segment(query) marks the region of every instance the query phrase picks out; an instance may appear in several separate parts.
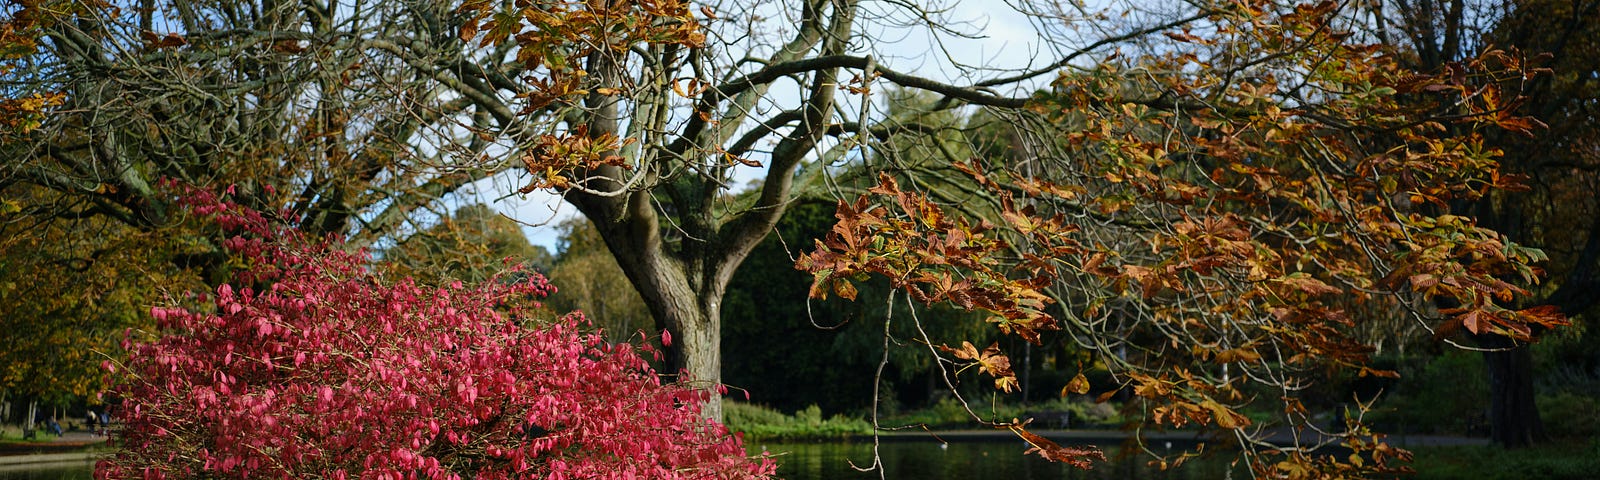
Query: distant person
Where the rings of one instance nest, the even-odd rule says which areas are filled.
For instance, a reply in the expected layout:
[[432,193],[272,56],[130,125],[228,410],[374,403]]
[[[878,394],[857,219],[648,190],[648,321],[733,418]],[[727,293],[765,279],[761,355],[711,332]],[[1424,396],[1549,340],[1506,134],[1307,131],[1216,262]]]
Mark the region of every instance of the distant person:
[[109,422],[110,424],[109,410],[102,410],[99,414],[99,423],[101,427],[101,435],[109,435]]
[[89,409],[86,415],[86,419],[84,426],[86,431],[92,434],[98,434],[96,427],[98,420],[95,410]]
[[63,434],[61,426],[57,420],[55,416],[49,416],[46,422],[46,425],[49,431],[59,437]]

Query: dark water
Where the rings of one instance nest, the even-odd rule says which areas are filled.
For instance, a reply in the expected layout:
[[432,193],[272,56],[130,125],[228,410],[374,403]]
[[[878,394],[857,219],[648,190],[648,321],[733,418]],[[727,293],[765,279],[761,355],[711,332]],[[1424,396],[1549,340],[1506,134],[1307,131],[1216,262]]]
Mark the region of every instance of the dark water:
[[[1019,442],[953,442],[942,448],[938,442],[885,442],[880,445],[879,452],[883,467],[883,478],[927,480],[993,478],[1039,480],[1070,479],[1169,479],[1176,480],[1229,478],[1228,459],[1204,459],[1187,463],[1182,468],[1163,471],[1147,465],[1148,457],[1119,459],[1115,447],[1105,447],[1109,461],[1101,463],[1087,471],[1048,461],[1036,455],[1024,455],[1027,446]],[[864,443],[793,444],[753,443],[747,446],[753,452],[767,451],[779,456],[779,477],[792,480],[879,478],[879,472],[862,472],[852,468],[851,463],[864,467],[872,465],[872,443],[868,441]],[[1238,478],[1249,478],[1241,469],[1231,475]]]
[[44,464],[14,465],[0,465],[0,480],[86,480],[92,478],[93,468],[93,463],[87,461]]
[[[1115,447],[1105,447],[1109,460],[1086,471],[1047,461],[1035,455],[1024,455],[1025,446],[1019,442],[952,442],[941,448],[940,443],[928,441],[882,442],[879,451],[883,466],[883,478],[927,480],[996,478],[1029,480],[1084,479],[1133,479],[1206,480],[1228,478],[1228,459],[1204,459],[1187,463],[1182,468],[1163,471],[1147,465],[1148,457],[1118,459]],[[791,480],[858,479],[880,478],[878,471],[862,472],[852,468],[851,462],[863,467],[872,465],[872,445],[869,441],[852,443],[790,444],[752,442],[748,447],[753,452],[761,452],[763,448],[777,456],[780,477]],[[92,464],[87,461],[44,465],[0,466],[0,480],[86,480],[92,477]],[[1235,478],[1249,478],[1242,470],[1233,473]]]

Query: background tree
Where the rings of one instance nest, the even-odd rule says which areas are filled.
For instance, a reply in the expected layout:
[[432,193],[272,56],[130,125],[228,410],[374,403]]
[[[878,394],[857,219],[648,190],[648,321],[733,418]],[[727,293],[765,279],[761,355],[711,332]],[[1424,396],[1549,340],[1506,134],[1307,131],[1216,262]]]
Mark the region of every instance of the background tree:
[[[723,295],[737,266],[776,223],[801,189],[824,184],[830,168],[798,168],[807,161],[850,158],[815,149],[873,148],[874,139],[903,128],[875,112],[872,101],[844,104],[839,94],[867,95],[887,84],[938,94],[940,109],[979,105],[1014,110],[1027,105],[1028,97],[995,93],[1022,87],[1100,48],[1203,20],[1212,5],[1187,5],[1180,16],[1132,16],[1138,25],[1112,32],[1044,36],[1059,56],[1028,72],[969,72],[974,81],[960,85],[941,82],[896,69],[866,32],[912,28],[947,33],[935,7],[901,3],[867,7],[853,1],[815,0],[783,4],[770,11],[752,4],[721,4],[701,10],[701,22],[685,4],[502,6],[473,2],[466,9],[475,14],[462,31],[482,46],[518,45],[530,70],[549,73],[535,84],[543,93],[528,96],[531,108],[565,104],[563,116],[537,116],[565,121],[522,156],[533,176],[526,189],[553,188],[595,224],[606,243],[650,307],[653,315],[679,342],[672,358],[694,378],[716,384],[721,361],[718,349]],[[748,164],[764,167],[758,193],[742,204],[723,195],[734,170]],[[597,24],[569,25],[550,21],[553,15],[602,19]],[[673,39],[651,48],[633,48],[638,37]],[[1103,18],[1072,15],[1046,18],[1088,23]],[[551,31],[592,41],[567,45]],[[773,30],[760,29],[758,19],[783,19]],[[562,94],[582,94],[582,102],[562,103]],[[1059,27],[1050,20],[1041,22],[1045,30]],[[616,30],[630,33],[620,36],[596,33]]]
[[549,302],[557,311],[582,311],[594,316],[596,324],[604,329],[609,338],[619,341],[637,338],[640,331],[650,331],[654,337],[655,324],[643,299],[634,288],[603,243],[596,229],[587,219],[575,218],[562,223],[558,256],[548,276],[561,287],[551,295]]
[[[1404,46],[1398,59],[1421,70],[1438,70],[1471,57],[1489,46],[1516,48],[1526,60],[1549,70],[1530,79],[1505,79],[1506,87],[1520,93],[1519,101],[1505,106],[1540,126],[1531,136],[1516,131],[1486,134],[1487,144],[1506,152],[1501,161],[1507,174],[1525,176],[1526,191],[1498,192],[1454,207],[1516,242],[1541,248],[1550,255],[1548,270],[1551,281],[1524,301],[1529,305],[1549,305],[1576,317],[1591,311],[1597,299],[1589,293],[1600,287],[1600,229],[1596,229],[1596,154],[1591,139],[1597,131],[1593,113],[1599,92],[1595,73],[1600,67],[1595,19],[1600,13],[1600,2],[1494,1],[1379,2],[1371,12],[1376,28],[1372,35],[1386,43]],[[1526,343],[1500,335],[1477,335],[1474,340],[1483,347],[1490,388],[1489,417],[1492,437],[1497,444],[1519,448],[1547,438],[1536,404],[1533,358]]]
[[[1550,255],[1550,285],[1528,304],[1555,306],[1567,314],[1583,318],[1593,330],[1590,317],[1598,300],[1592,293],[1600,288],[1600,207],[1593,193],[1600,184],[1595,168],[1600,165],[1592,139],[1599,130],[1594,113],[1600,88],[1595,75],[1600,68],[1600,45],[1595,39],[1600,33],[1592,19],[1600,15],[1600,2],[1555,2],[1533,1],[1515,3],[1494,27],[1486,42],[1518,48],[1532,59],[1548,55],[1540,65],[1551,71],[1527,84],[1523,101],[1516,110],[1546,126],[1533,136],[1501,135],[1493,140],[1507,152],[1509,171],[1529,177],[1530,192],[1484,199],[1471,207],[1484,224],[1505,232],[1509,238],[1545,249]],[[1534,400],[1534,363],[1525,344],[1494,336],[1479,339],[1485,346],[1513,350],[1486,352],[1485,359],[1489,371],[1491,436],[1498,444],[1521,447],[1546,438]]]
[[[933,281],[932,290],[907,293],[1000,311],[998,326],[1031,341],[1056,309],[1088,346],[1114,356],[1121,339],[1156,342],[1126,356],[1129,366],[1188,348],[1182,359],[1244,368],[1265,355],[1254,334],[1306,348],[1304,361],[1359,366],[1361,349],[1347,340],[1336,304],[1377,288],[1454,299],[1466,306],[1444,314],[1468,330],[1528,337],[1529,326],[1560,323],[1548,310],[1510,307],[1503,298],[1520,290],[1498,276],[1529,277],[1538,252],[1516,247],[1469,219],[1376,201],[1421,205],[1474,200],[1508,183],[1474,132],[1528,127],[1521,117],[1501,110],[1513,96],[1495,84],[1526,72],[1512,55],[1474,55],[1457,76],[1404,71],[1378,47],[1350,40],[1360,20],[1336,3],[1201,0],[1157,8],[1131,3],[1100,12],[1058,8],[1059,2],[1014,2],[1039,28],[1041,59],[1019,71],[965,69],[956,84],[908,73],[913,63],[883,52],[882,35],[917,30],[939,39],[971,32],[940,17],[938,5],[821,0],[693,6],[682,2],[504,2],[335,4],[171,1],[85,14],[51,25],[17,95],[61,90],[66,100],[28,139],[3,145],[9,162],[0,182],[36,185],[96,204],[98,213],[145,230],[164,224],[169,200],[152,192],[152,178],[169,177],[200,185],[237,185],[244,202],[291,217],[305,232],[348,234],[357,246],[405,232],[409,214],[478,178],[514,167],[527,171],[525,191],[551,189],[589,218],[658,323],[676,339],[670,365],[709,385],[719,382],[722,300],[736,269],[806,189],[826,187],[842,161],[892,159],[892,137],[915,129],[872,100],[892,85],[938,95],[930,111],[981,106],[1017,128],[1007,159],[957,163],[981,186],[959,204],[996,213],[989,223],[933,214],[950,202],[915,173],[875,189],[903,214],[931,215],[895,225],[948,243],[931,252],[866,245],[901,263],[883,272],[910,274],[908,259],[925,253],[970,276],[892,277],[891,284]],[[1220,382],[1147,371],[1139,379],[1164,421],[1236,422],[1226,369]],[[950,352],[1014,385],[1000,358],[974,348]],[[756,164],[761,186],[749,197],[727,195],[732,177]],[[855,253],[858,223],[846,222],[834,248]],[[841,264],[816,289],[851,292]],[[1235,329],[1228,314],[1255,319],[1254,310],[1285,314]],[[1393,97],[1429,95],[1440,101],[1400,106]],[[1288,389],[1299,378],[1285,375],[1267,383]],[[1039,445],[1049,457],[1072,459],[1072,453]],[[1046,95],[1032,94],[1051,76],[1058,80]],[[1242,274],[1218,267],[1259,266]],[[1442,174],[1433,163],[1461,167]]]
[[69,413],[59,409],[98,401],[98,395],[107,385],[99,363],[122,355],[120,343],[124,330],[145,325],[147,306],[164,294],[200,285],[202,279],[173,261],[197,250],[162,236],[184,234],[177,227],[158,232],[142,232],[84,211],[93,207],[86,204],[40,216],[29,210],[50,202],[54,192],[34,187],[16,186],[4,190],[7,201],[16,201],[16,208],[0,212],[0,320],[0,342],[7,346],[0,350],[0,393],[9,401],[43,405],[54,415]]
[[[722,348],[730,358],[740,359],[723,367],[726,384],[742,391],[731,396],[791,412],[817,404],[824,413],[863,412],[873,407],[874,393],[891,407],[920,408],[960,383],[948,379],[923,346],[915,343],[917,326],[909,322],[890,325],[889,333],[895,341],[886,349],[882,302],[851,302],[840,299],[808,299],[809,275],[794,269],[794,260],[803,247],[824,236],[835,221],[833,204],[818,198],[797,201],[772,235],[761,242],[735,276],[727,293],[725,314],[740,321],[724,323]],[[943,338],[964,338],[987,345],[994,335],[982,326],[980,318],[949,306],[934,306],[921,314],[929,320],[919,326]],[[857,295],[867,298],[881,298],[891,290],[886,282],[862,282]],[[983,389],[964,388],[972,393]]]
[[481,282],[512,265],[518,265],[534,271],[549,272],[554,262],[553,256],[543,247],[531,244],[517,222],[498,213],[485,204],[474,204],[461,207],[435,224],[408,237],[383,251],[383,264],[399,276],[415,278],[430,284],[443,284],[453,280]]
[[[105,261],[82,273],[118,279],[116,295],[149,300],[143,292],[185,269],[206,282],[222,283],[233,266],[217,230],[182,230],[163,179],[237,194],[236,198],[311,235],[342,235],[350,248],[393,245],[433,224],[451,196],[510,166],[505,152],[535,138],[540,124],[516,115],[518,96],[532,89],[515,80],[527,72],[511,47],[468,52],[460,39],[458,5],[434,2],[308,2],[180,0],[125,1],[53,0],[6,2],[0,12],[0,154],[9,160],[0,169],[1,210],[10,233],[28,227],[28,239],[100,234],[132,238],[166,267],[114,271]],[[67,258],[48,241],[17,241],[6,254],[22,258]],[[59,298],[96,298],[103,283],[61,280]],[[55,335],[28,325],[34,315],[6,315],[6,331]],[[123,324],[89,325],[80,338]],[[80,266],[92,249],[69,258]],[[56,311],[54,307],[28,306],[36,311]],[[71,321],[93,323],[91,314]],[[131,313],[144,324],[148,315]]]

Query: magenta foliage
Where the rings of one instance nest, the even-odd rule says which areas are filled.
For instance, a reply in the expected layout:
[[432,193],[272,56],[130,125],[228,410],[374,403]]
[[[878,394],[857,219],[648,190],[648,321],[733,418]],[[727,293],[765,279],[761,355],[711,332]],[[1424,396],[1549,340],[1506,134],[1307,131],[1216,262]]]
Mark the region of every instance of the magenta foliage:
[[389,285],[363,268],[365,255],[344,253],[324,242],[313,246],[288,229],[272,228],[262,216],[202,192],[191,193],[189,208],[240,234],[223,243],[247,265],[235,274],[235,286],[223,285],[204,298],[204,308],[157,307],[151,310],[163,335],[148,343],[129,342],[130,359],[118,368],[125,381],[113,394],[122,397],[126,427],[119,452],[98,466],[95,478],[744,478],[770,475],[772,461],[746,459],[739,438],[699,415],[700,391],[661,383],[633,345],[606,343],[578,313],[535,327],[515,299],[540,298],[553,290],[539,274],[524,274],[524,281],[492,280],[479,285],[419,286],[408,279]]

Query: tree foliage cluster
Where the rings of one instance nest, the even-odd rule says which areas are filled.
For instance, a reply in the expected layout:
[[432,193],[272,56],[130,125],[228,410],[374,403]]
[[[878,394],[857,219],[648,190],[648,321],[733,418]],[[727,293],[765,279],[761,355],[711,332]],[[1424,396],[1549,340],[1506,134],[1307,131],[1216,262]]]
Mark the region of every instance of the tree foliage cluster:
[[594,226],[584,219],[578,218],[560,224],[561,234],[558,247],[558,255],[547,275],[562,288],[552,295],[548,303],[559,311],[576,310],[590,314],[614,341],[629,341],[640,331],[656,331],[657,327],[643,299],[625,275],[600,238]]
[[[206,252],[205,245],[190,243],[196,238],[187,226],[175,226],[160,232],[142,232],[88,212],[93,206],[78,204],[67,210],[41,215],[36,209],[56,193],[32,187],[7,190],[7,200],[19,202],[15,210],[0,212],[0,312],[4,312],[8,327],[0,330],[0,366],[0,390],[12,398],[31,398],[59,407],[79,400],[91,401],[108,386],[98,364],[117,355],[124,330],[148,325],[147,307],[166,294],[198,287],[205,283],[194,271],[181,267],[185,257]],[[167,248],[151,249],[152,244],[167,244]]]
[[513,265],[541,272],[549,272],[553,261],[551,254],[542,247],[531,244],[517,222],[494,211],[487,204],[473,204],[457,208],[452,214],[382,250],[381,265],[392,275],[413,278],[425,283],[440,284],[453,280],[481,282]]
[[[1515,110],[1520,90],[1539,73],[1517,52],[1489,51],[1431,73],[1406,69],[1382,46],[1353,42],[1354,24],[1335,1],[1292,5],[1237,1],[1199,12],[1208,31],[1166,30],[1162,46],[1066,71],[1016,117],[1035,134],[1022,161],[944,159],[970,176],[997,215],[984,217],[963,207],[972,200],[940,202],[938,190],[915,191],[888,175],[853,201],[839,201],[838,226],[798,263],[817,277],[812,295],[855,297],[852,277],[881,274],[913,299],[987,311],[998,330],[1033,341],[1041,330],[1067,329],[1079,343],[1111,359],[1120,384],[1142,400],[1143,416],[1154,426],[1210,425],[1248,439],[1264,430],[1238,411],[1259,402],[1274,403],[1283,415],[1269,424],[1315,433],[1363,454],[1348,461],[1244,441],[1255,471],[1269,476],[1360,475],[1390,471],[1408,456],[1356,422],[1326,431],[1305,407],[1299,393],[1326,368],[1351,368],[1365,375],[1394,376],[1368,366],[1370,348],[1349,333],[1366,319],[1348,313],[1373,301],[1410,317],[1445,338],[1455,329],[1529,342],[1538,331],[1568,323],[1556,306],[1522,304],[1530,292],[1511,282],[1536,283],[1544,255],[1451,210],[1451,202],[1474,201],[1494,191],[1521,188],[1521,177],[1500,172],[1500,150],[1485,143],[1485,131],[1531,134],[1537,123]],[[1017,385],[1006,354],[967,345],[939,349],[993,377],[1002,391]],[[1050,315],[1049,305],[1062,305],[1061,316]]]
[[[1354,475],[1390,471],[1398,453],[1357,421],[1333,430],[1317,425],[1299,393],[1330,368],[1386,376],[1369,361],[1396,328],[1487,346],[1496,420],[1533,413],[1525,345],[1590,306],[1600,243],[1592,218],[1594,83],[1593,2],[1193,0],[1164,6],[1008,2],[1040,31],[1037,62],[1013,71],[961,64],[957,82],[917,74],[881,40],[902,31],[928,32],[935,42],[973,32],[943,20],[936,2],[789,1],[759,2],[308,2],[18,0],[0,25],[1,115],[0,182],[7,225],[28,226],[27,249],[103,226],[155,251],[150,279],[179,278],[185,269],[218,286],[238,267],[216,229],[169,236],[183,215],[159,178],[236,192],[232,198],[314,237],[342,233],[351,247],[391,244],[397,271],[427,275],[414,258],[469,251],[453,275],[482,275],[495,260],[461,243],[464,222],[443,212],[444,199],[496,174],[519,175],[523,192],[552,191],[593,223],[594,245],[604,245],[655,322],[675,339],[666,368],[710,387],[721,382],[723,322],[738,268],[803,197],[838,199],[837,226],[799,258],[818,296],[870,299],[886,284],[882,313],[881,361],[902,345],[921,351],[953,392],[956,372],[976,371],[1004,391],[1021,386],[1010,343],[984,342],[964,328],[932,330],[920,302],[970,310],[1023,343],[1061,334],[1113,370],[1109,386],[1073,374],[1069,391],[1131,392],[1139,415],[1154,426],[1200,425],[1232,432],[1258,472],[1270,476]],[[1306,434],[1295,448],[1268,447],[1258,435],[1277,425]],[[1053,459],[1090,455],[1038,442],[1021,425],[1003,424]],[[734,174],[756,166],[761,181],[747,195],[730,195]],[[1363,453],[1346,460],[1306,453],[1335,443]],[[1547,255],[1556,260],[1552,282],[1534,288]],[[1495,437],[1507,445],[1538,437],[1528,428]],[[1264,424],[1239,414],[1257,408],[1284,413]],[[1575,236],[1549,225],[1589,224]],[[704,411],[717,417],[719,396],[710,396]]]

